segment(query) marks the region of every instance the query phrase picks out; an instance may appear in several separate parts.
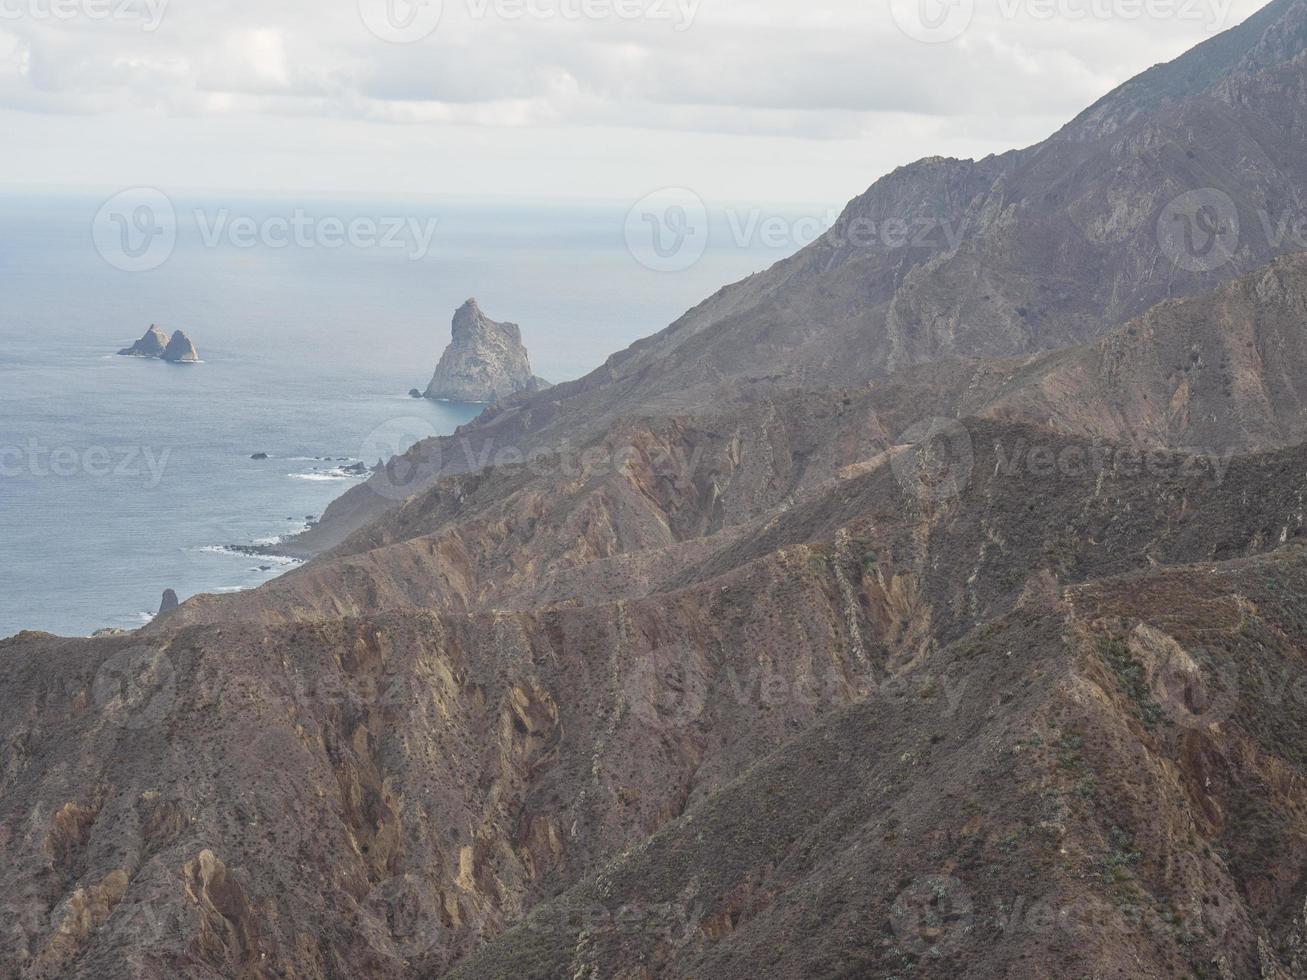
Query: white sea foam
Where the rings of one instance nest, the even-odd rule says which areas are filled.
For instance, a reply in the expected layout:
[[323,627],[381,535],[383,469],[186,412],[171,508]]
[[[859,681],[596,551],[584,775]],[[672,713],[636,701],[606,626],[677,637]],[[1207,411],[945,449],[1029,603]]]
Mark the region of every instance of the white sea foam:
[[302,563],[302,559],[289,556],[254,552],[225,545],[206,545],[194,549],[200,552],[239,558],[246,561],[255,560],[263,564],[290,566]]
[[345,481],[366,479],[369,474],[365,472],[361,473],[350,472],[340,467],[335,467],[328,470],[323,470],[306,473],[290,474],[290,478],[311,481]]
[[349,475],[338,472],[320,472],[314,473],[290,474],[290,478],[294,479],[310,481],[345,481],[353,478]]

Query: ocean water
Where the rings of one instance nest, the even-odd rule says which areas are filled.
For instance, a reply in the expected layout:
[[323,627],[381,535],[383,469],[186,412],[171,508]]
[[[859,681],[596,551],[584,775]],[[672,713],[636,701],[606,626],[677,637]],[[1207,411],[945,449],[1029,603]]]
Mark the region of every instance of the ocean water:
[[[148,620],[166,587],[182,595],[250,588],[286,571],[286,561],[250,557],[226,546],[270,542],[301,529],[359,477],[344,468],[404,449],[415,435],[449,433],[482,408],[410,399],[408,389],[424,387],[446,342],[453,309],[474,294],[490,317],[520,323],[536,372],[554,383],[580,376],[634,340],[659,329],[724,284],[766,267],[802,242],[753,234],[750,216],[713,214],[714,229],[697,261],[636,261],[628,245],[628,208],[617,204],[547,205],[470,202],[404,202],[171,199],[176,218],[165,257],[145,254],[143,271],[123,269],[136,259],[105,245],[104,196],[0,196],[0,637],[28,628],[81,636],[103,627],[135,628]],[[204,363],[186,366],[114,355],[153,324],[188,331]],[[285,246],[283,228],[298,216],[314,225]],[[379,245],[382,233],[405,221],[395,247]],[[344,245],[325,220],[352,229]],[[794,208],[787,221],[825,212]]]

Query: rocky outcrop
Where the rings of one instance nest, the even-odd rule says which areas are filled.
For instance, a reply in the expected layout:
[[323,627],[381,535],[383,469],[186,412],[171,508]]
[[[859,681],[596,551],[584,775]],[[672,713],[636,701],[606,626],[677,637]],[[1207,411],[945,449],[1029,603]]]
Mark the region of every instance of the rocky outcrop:
[[[1307,438],[1307,338],[1307,253],[1294,253],[1203,296],[1162,303],[1093,344],[1050,352],[1030,359],[977,365],[958,401],[958,413],[1022,419],[1054,426],[1061,431],[1140,444],[1215,453],[1240,452],[1293,444]],[[929,369],[921,368],[913,376],[924,379]]]
[[495,322],[484,315],[474,299],[470,299],[455,313],[452,324],[452,341],[446,349],[425,392],[427,398],[461,402],[493,402],[518,393],[540,391],[550,385],[532,374],[527,351],[523,345],[520,328],[516,324]]
[[118,351],[119,356],[131,356],[156,358],[162,357],[168,345],[168,340],[165,334],[155,325],[151,325],[142,338],[130,347]]
[[[1288,743],[1258,730],[1287,720],[1284,702],[1272,691],[1193,716],[1177,689],[1157,693],[1124,639],[1138,625],[1165,621],[1164,643],[1181,656],[1201,651],[1207,678],[1263,655],[1276,670],[1296,662],[1292,643],[1270,639],[1276,626],[1252,627],[1233,610],[1205,618],[1198,583],[1210,570],[1164,570],[1067,589],[1064,598],[998,618],[842,710],[833,711],[722,789],[697,799],[683,816],[566,892],[561,891],[445,976],[448,980],[511,980],[529,962],[533,976],[715,978],[836,976],[950,978],[965,961],[967,976],[988,980],[1035,975],[1023,964],[1042,956],[1059,964],[1040,976],[1297,978],[1300,897],[1278,869],[1300,859],[1291,789],[1301,770],[1284,758]],[[1229,589],[1249,589],[1260,610],[1286,611],[1269,578],[1302,588],[1303,562],[1282,555],[1223,570]],[[804,914],[813,907],[857,910],[823,917]]]
[[161,604],[156,616],[162,616],[176,609],[180,604],[177,594],[173,589],[169,588],[163,592]]
[[184,331],[178,330],[173,333],[170,339],[155,325],[151,325],[143,337],[132,346],[119,351],[118,355],[161,359],[173,363],[198,363],[200,359],[194,344]]
[[178,330],[174,332],[162,356],[163,360],[173,363],[198,363],[200,359],[197,351],[191,339],[182,331]]

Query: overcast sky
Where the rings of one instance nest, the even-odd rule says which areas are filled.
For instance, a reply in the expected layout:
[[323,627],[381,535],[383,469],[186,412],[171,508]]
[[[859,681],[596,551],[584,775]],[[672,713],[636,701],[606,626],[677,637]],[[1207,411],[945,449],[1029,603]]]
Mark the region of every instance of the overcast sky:
[[416,8],[401,0],[0,0],[0,183],[102,190],[150,184],[174,191],[212,189],[304,193],[633,200],[663,185],[691,187],[709,201],[827,202],[847,200],[896,165],[930,154],[978,156],[1038,141],[1118,83],[1248,17],[1260,0],[973,0],[905,0],[429,0]]

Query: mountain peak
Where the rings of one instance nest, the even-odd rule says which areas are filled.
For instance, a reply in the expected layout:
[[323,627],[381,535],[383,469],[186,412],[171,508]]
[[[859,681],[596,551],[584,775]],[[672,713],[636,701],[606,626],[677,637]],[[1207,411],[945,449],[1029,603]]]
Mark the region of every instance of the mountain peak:
[[1307,41],[1307,0],[1274,0],[1243,22],[1203,42],[1170,62],[1159,64],[1130,79],[1082,112],[1059,132],[1056,138],[1080,140],[1105,136],[1134,120],[1138,115],[1154,111],[1168,101],[1178,101],[1212,91],[1236,74],[1263,71],[1298,57]]

